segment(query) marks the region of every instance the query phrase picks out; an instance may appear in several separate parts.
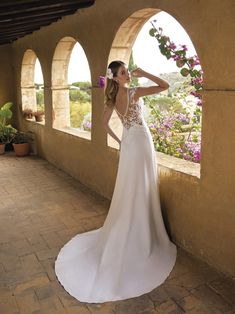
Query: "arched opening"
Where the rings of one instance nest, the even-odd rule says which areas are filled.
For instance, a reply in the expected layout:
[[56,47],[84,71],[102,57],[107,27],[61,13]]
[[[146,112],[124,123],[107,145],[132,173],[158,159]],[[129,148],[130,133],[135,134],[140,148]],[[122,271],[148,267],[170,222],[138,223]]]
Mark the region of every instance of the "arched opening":
[[85,53],[81,45],[72,37],[65,37],[58,43],[54,54],[52,66],[52,79],[53,113],[53,127],[83,137],[90,139],[91,135],[91,82],[89,66]]
[[[160,53],[157,40],[149,35],[149,31],[152,27],[149,21],[158,20],[158,25],[163,26],[163,31],[166,29],[165,35],[169,36],[177,45],[186,44],[190,51],[190,55],[196,52],[192,42],[184,29],[175,18],[165,12],[155,9],[143,9],[132,14],[120,27],[114,39],[109,58],[109,62],[116,60],[122,60],[131,67],[135,63],[146,71],[154,74],[167,80],[170,84],[169,90],[160,93],[151,97],[144,98],[145,105],[144,108],[144,114],[148,124],[154,126],[154,117],[152,116],[151,106],[156,103],[161,112],[163,108],[167,113],[168,108],[174,109],[176,113],[174,117],[181,119],[182,124],[180,136],[186,138],[189,134],[195,142],[188,146],[188,151],[183,155],[180,151],[180,144],[176,143],[177,150],[174,156],[171,149],[165,151],[156,143],[155,147],[157,151],[187,160],[190,160],[199,163],[198,155],[200,154],[201,133],[194,131],[195,134],[191,134],[187,125],[187,120],[183,114],[188,110],[188,114],[193,113],[200,108],[196,104],[198,100],[194,96],[190,95],[186,98],[183,93],[179,96],[179,87],[185,83],[191,85],[186,80],[180,73],[181,68],[177,67],[175,61],[169,60]],[[114,110],[110,123],[117,135],[121,138],[122,132],[122,126],[118,117]],[[108,134],[108,145],[114,147],[118,147],[117,143]],[[142,85],[147,85],[151,83],[145,79],[140,79]],[[201,122],[201,114],[198,118],[198,129]],[[152,40],[150,48],[146,40]],[[164,29],[164,17],[167,22]],[[158,73],[160,68],[163,73]],[[171,28],[166,27],[170,24]],[[182,37],[177,33],[179,32]],[[157,130],[154,135],[158,132]]]
[[161,11],[158,9],[149,8],[143,9],[138,11],[134,13],[123,22],[115,36],[110,53],[109,58],[109,62],[116,59],[121,60],[128,64],[133,46],[137,36],[144,24],[154,15]]
[[87,58],[83,49],[81,45],[77,41],[73,48],[70,59],[68,70],[69,93],[70,105],[70,126],[73,130],[77,130],[84,133],[88,133],[90,137],[91,131],[91,75]]
[[22,106],[22,110],[24,117],[28,120],[44,123],[44,84],[42,71],[40,62],[36,55],[34,51],[28,48],[25,53],[22,61],[21,74],[21,86]]

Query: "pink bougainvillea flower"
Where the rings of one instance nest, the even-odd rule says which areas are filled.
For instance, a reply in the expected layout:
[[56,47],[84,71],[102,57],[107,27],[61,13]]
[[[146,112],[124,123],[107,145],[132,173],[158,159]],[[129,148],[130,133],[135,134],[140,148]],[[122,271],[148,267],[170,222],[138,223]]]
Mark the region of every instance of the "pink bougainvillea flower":
[[180,43],[180,48],[181,46],[183,50],[185,51],[189,50],[188,49],[186,45],[181,45]]
[[102,76],[99,76],[98,85],[100,88],[104,88],[105,86],[106,81],[106,77]]
[[172,41],[169,46],[169,48],[174,49],[176,48],[176,46]]
[[179,55],[174,55],[173,57],[174,61],[181,60],[182,57]]

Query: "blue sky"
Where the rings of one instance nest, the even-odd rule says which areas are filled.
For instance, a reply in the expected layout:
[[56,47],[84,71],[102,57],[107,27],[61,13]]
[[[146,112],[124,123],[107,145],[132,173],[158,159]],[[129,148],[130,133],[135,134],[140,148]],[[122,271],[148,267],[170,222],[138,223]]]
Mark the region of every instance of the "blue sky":
[[[160,53],[157,40],[148,34],[151,27],[150,21],[157,20],[155,26],[163,28],[163,33],[167,36],[177,45],[182,44],[186,44],[188,48],[187,54],[191,56],[196,55],[196,52],[190,38],[184,29],[178,21],[166,12],[160,12],[147,21],[139,33],[133,47],[133,55],[135,63],[140,67],[147,71],[157,75],[174,71],[180,71],[173,60],[168,60]],[[68,75],[68,82],[71,83],[77,81],[85,81],[90,80],[90,75],[88,63],[84,52],[82,48],[79,44],[76,44],[71,54]],[[43,81],[39,62],[37,60],[35,67],[35,82],[42,83]]]

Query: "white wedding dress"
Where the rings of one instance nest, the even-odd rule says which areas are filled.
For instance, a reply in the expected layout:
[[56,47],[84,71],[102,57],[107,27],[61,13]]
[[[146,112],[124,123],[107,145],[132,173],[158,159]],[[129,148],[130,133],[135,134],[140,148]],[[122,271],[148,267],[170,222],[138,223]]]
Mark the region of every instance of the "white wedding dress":
[[129,88],[128,93],[128,100],[126,114],[122,115],[116,110],[123,124],[123,128],[117,176],[114,190],[108,214],[102,228],[76,235],[61,249],[55,262],[55,273],[60,283],[68,293],[80,301],[91,303],[99,303],[136,297],[149,292],[164,282],[169,275],[176,261],[177,251],[176,245],[170,241],[163,222],[160,204],[155,151],[150,131],[144,119],[142,109],[142,102],[133,100],[136,88]]

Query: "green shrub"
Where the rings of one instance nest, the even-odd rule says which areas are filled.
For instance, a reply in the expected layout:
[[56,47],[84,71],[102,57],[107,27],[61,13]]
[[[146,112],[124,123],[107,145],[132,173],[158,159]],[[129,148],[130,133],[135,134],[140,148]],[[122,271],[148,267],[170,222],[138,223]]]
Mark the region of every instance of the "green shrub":
[[76,128],[81,128],[82,126],[82,122],[84,119],[85,115],[91,112],[91,103],[89,102],[82,103],[78,102],[70,102],[70,121],[71,127]]

